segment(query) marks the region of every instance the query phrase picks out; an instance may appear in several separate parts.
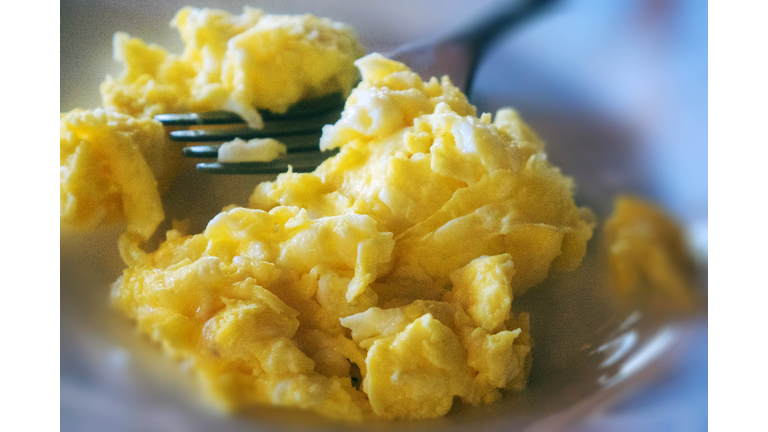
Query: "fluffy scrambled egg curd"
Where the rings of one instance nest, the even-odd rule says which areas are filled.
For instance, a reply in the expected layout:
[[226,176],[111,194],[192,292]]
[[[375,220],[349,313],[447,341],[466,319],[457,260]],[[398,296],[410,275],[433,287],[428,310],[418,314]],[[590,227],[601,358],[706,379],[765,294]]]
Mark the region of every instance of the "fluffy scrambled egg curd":
[[108,77],[101,87],[103,105],[130,115],[151,117],[162,113],[199,112],[223,109],[237,113],[253,128],[261,128],[263,124],[259,109],[282,113],[298,101],[337,92],[346,97],[359,78],[353,62],[365,53],[350,25],[310,15],[269,15],[258,9],[246,7],[241,15],[232,15],[222,10],[185,7],[177,13],[170,25],[178,29],[185,46],[182,55],[171,55],[161,47],[118,32],[114,38],[114,58],[125,67],[119,78]]
[[162,125],[151,119],[139,118],[100,109],[92,110],[74,110],[60,116],[60,219],[66,225],[81,229],[89,229],[106,223],[125,220],[127,224],[127,232],[142,240],[149,238],[164,218],[164,214],[156,177],[167,167],[163,166],[165,149],[165,134]]
[[616,198],[614,211],[604,226],[608,257],[608,265],[614,290],[622,300],[638,300],[643,297],[650,301],[650,306],[666,309],[688,310],[693,308],[694,300],[692,284],[694,269],[694,264],[686,245],[679,225],[661,210],[652,204],[632,196],[625,195]]
[[[511,313],[512,299],[543,280],[551,270],[568,271],[580,265],[594,226],[590,210],[577,208],[572,197],[573,182],[548,163],[543,144],[511,108],[476,117],[476,110],[447,77],[425,81],[402,64],[372,53],[356,62],[363,80],[351,94],[339,122],[325,127],[320,144],[323,149],[340,148],[340,152],[311,173],[286,173],[255,188],[247,208],[231,206],[215,217],[201,234],[187,235],[178,223],[155,252],[139,254],[112,287],[113,302],[172,357],[190,362],[208,396],[230,410],[258,403],[313,410],[327,417],[350,420],[435,418],[447,414],[456,398],[473,405],[492,403],[506,391],[524,389],[532,361],[529,315]],[[187,10],[175,22],[183,22],[193,15]]]

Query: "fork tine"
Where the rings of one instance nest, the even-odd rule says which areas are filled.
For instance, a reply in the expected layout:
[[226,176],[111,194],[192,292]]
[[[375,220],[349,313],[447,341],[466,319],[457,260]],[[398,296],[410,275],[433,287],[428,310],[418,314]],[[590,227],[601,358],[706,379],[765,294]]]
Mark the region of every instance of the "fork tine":
[[193,113],[169,114],[157,114],[154,119],[166,126],[183,126],[206,125],[217,125],[224,124],[243,123],[242,118],[236,114],[228,111],[209,111],[211,112]]
[[304,135],[321,131],[323,126],[335,123],[341,116],[341,111],[332,111],[319,115],[299,120],[292,119],[272,120],[266,123],[264,128],[259,130],[243,127],[230,129],[210,130],[177,130],[170,133],[171,139],[175,141],[196,142],[229,141],[237,138],[246,139],[289,136],[296,135]]
[[[320,133],[313,133],[315,134],[288,136],[282,137],[279,141],[286,146],[289,153],[315,151],[319,151],[319,145]],[[198,158],[216,158],[218,155],[218,151],[220,144],[202,145],[183,147],[183,154],[185,157]]]
[[[267,110],[259,110],[264,121],[271,121],[295,119],[301,119],[332,111],[342,110],[345,102],[340,92],[336,92],[324,96],[299,102],[290,107],[285,113],[273,113]],[[244,123],[243,119],[237,114],[227,111],[211,111],[199,113],[159,114],[153,118],[166,126],[181,126],[214,125]]]
[[301,173],[314,171],[322,162],[332,156],[338,154],[338,149],[322,152],[311,152],[293,153],[269,162],[208,163],[201,163],[197,164],[197,170],[201,172],[213,174],[280,174],[288,171],[288,166],[292,167],[293,172]]
[[257,130],[245,127],[241,127],[223,130],[179,130],[170,132],[170,139],[174,141],[191,142],[205,142],[230,141],[236,138],[240,138],[246,140],[257,138],[263,138],[268,136]]
[[196,146],[190,146],[182,148],[183,155],[184,157],[195,158],[216,158],[218,155],[218,150],[221,145],[200,145]]

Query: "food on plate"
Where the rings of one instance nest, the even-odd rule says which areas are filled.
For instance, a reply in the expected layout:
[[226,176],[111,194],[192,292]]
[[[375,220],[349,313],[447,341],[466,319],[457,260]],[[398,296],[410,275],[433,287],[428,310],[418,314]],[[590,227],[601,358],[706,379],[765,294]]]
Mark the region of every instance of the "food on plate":
[[222,10],[185,7],[170,22],[179,32],[185,46],[182,55],[170,54],[162,47],[119,32],[114,36],[114,58],[125,68],[118,78],[108,77],[101,87],[103,105],[126,114],[149,117],[162,113],[197,112],[225,109],[237,113],[253,128],[262,128],[263,122],[257,109],[283,113],[296,102],[340,91],[345,98],[359,77],[352,62],[365,53],[351,25],[309,15],[269,15],[258,9],[246,7],[241,15],[232,15]]
[[[104,108],[88,111],[76,110],[61,116],[61,220],[64,225],[85,229],[116,221],[128,220],[128,232],[120,241],[121,253],[128,262],[163,219],[160,194],[178,172],[180,153],[176,146],[170,145],[161,125],[152,119],[153,115],[165,112],[202,111],[225,109],[239,113],[255,128],[262,125],[258,108],[280,113],[298,101],[336,92],[347,95],[359,76],[353,61],[364,53],[352,28],[348,25],[309,15],[269,15],[259,10],[246,7],[241,15],[232,15],[220,10],[185,7],[178,12],[171,24],[180,32],[186,47],[181,55],[168,54],[163,48],[118,32],[114,38],[114,58],[125,66],[120,78],[108,77],[101,87]],[[246,143],[236,141],[223,147],[219,157],[223,162],[269,160],[286,153],[285,146],[273,140],[257,140]]]
[[686,245],[681,229],[677,223],[656,206],[641,199],[628,195],[623,195],[616,199],[613,213],[605,222],[604,229],[607,247],[608,263],[613,287],[621,300],[650,300],[650,306],[668,309],[691,309],[694,304],[692,285],[694,264]]
[[283,155],[287,154],[287,147],[278,141],[270,138],[262,139],[252,139],[247,141],[237,138],[232,141],[224,143],[218,148],[218,155],[217,157],[219,162],[269,162]]
[[60,220],[64,225],[80,229],[90,229],[106,223],[126,220],[127,232],[140,240],[146,240],[152,235],[164,216],[157,180],[171,170],[172,158],[166,157],[165,135],[163,126],[152,119],[138,118],[97,108],[93,110],[74,110],[60,116]]
[[457,398],[474,406],[497,401],[504,392],[524,389],[532,362],[529,314],[511,312],[512,300],[546,278],[550,271],[569,271],[580,265],[594,226],[592,212],[573,203],[573,182],[548,162],[543,143],[510,108],[481,116],[447,77],[425,81],[402,64],[373,53],[356,61],[363,80],[351,93],[338,123],[324,127],[320,147],[340,151],[309,174],[288,172],[256,187],[246,207],[231,206],[212,219],[202,233],[189,235],[178,222],[155,252],[136,251],[111,290],[114,303],[169,355],[191,365],[209,398],[230,409],[264,404],[312,410],[324,416],[348,420],[436,418],[447,414]]

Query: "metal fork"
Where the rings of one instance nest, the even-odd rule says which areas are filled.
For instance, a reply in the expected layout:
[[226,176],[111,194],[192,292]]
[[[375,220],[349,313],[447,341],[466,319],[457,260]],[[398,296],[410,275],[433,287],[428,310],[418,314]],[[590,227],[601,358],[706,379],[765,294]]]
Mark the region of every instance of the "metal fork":
[[[291,165],[293,172],[310,172],[326,159],[336,154],[339,150],[320,152],[318,145],[322,126],[335,123],[340,117],[345,101],[338,92],[318,98],[299,102],[283,114],[275,114],[268,111],[260,112],[265,122],[264,129],[257,130],[248,128],[238,115],[225,111],[179,114],[162,114],[155,116],[156,120],[167,126],[178,127],[215,127],[206,129],[173,130],[170,134],[171,140],[192,143],[231,141],[235,139],[276,138],[288,147],[288,154],[269,162],[207,163],[197,163],[197,171],[221,174],[276,174],[286,172]],[[403,63],[424,78],[447,75],[467,95],[479,61],[501,33],[533,15],[554,0],[501,0],[494,3],[482,13],[458,27],[430,38],[404,45],[385,56]],[[187,146],[183,150],[184,156],[198,158],[216,158],[220,144]]]

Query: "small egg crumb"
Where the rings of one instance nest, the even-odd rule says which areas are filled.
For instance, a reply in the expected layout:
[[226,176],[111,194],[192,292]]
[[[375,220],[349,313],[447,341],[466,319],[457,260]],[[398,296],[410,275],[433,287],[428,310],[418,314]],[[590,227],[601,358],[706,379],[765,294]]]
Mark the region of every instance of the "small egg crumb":
[[288,153],[285,145],[276,140],[271,138],[261,139],[252,139],[248,141],[237,138],[235,140],[224,143],[218,148],[218,162],[269,162]]

